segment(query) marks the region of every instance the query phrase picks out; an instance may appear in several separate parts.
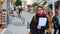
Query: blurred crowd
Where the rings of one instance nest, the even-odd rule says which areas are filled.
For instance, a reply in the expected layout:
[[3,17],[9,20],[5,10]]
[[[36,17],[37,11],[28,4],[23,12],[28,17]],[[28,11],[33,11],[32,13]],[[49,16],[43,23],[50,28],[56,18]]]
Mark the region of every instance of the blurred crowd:
[[[53,15],[53,11],[52,11],[53,10],[52,7],[51,7],[52,5],[47,6],[44,3],[43,6],[37,6],[37,8],[36,8],[36,15],[33,16],[32,20],[31,20],[31,23],[30,23],[30,31],[29,34],[45,34],[46,31],[46,34],[52,34],[52,32],[53,32],[53,34],[56,34],[57,30],[58,30],[58,33],[57,34],[60,34],[60,11],[58,10],[55,11],[55,15]],[[45,26],[41,26],[41,25],[39,25],[39,20],[40,18],[47,18],[47,20]],[[54,32],[53,32],[53,29],[54,29]],[[47,7],[47,9],[46,8]],[[47,30],[45,31],[45,30]],[[42,20],[43,21],[43,20]],[[43,23],[42,23],[43,24]]]

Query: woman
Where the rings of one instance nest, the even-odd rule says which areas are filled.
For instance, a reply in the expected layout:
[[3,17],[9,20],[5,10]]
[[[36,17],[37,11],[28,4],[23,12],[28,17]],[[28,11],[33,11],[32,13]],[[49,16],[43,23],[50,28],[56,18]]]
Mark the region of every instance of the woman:
[[52,18],[52,14],[51,9],[48,13],[47,18],[48,16],[49,26],[49,27],[46,31],[48,32],[45,34],[51,34],[52,30],[52,23],[53,25],[52,21],[53,23]]
[[49,27],[48,24],[48,19],[47,19],[46,24],[47,25],[43,26],[38,25],[39,21],[39,18],[47,18],[47,17],[45,14],[43,9],[42,6],[38,6],[37,8],[37,12],[35,16],[33,16],[33,18],[30,24],[30,32],[32,32],[32,34],[45,34],[45,30]]

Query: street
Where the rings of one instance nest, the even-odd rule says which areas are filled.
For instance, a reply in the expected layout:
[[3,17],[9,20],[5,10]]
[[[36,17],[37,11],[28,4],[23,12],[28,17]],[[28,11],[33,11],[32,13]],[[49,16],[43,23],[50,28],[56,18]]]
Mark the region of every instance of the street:
[[[54,33],[54,26],[57,26],[58,29],[59,29],[59,33],[60,33],[60,27],[59,27],[60,26],[60,12],[59,11],[60,11],[60,1],[59,0],[0,0],[0,34],[29,34],[30,33],[30,22],[32,24],[32,27],[36,27],[36,29],[42,29],[41,31],[38,31],[38,32],[41,32],[41,34],[43,33],[42,30],[44,30],[46,28],[45,25],[49,26],[49,28],[45,30],[45,34],[46,34],[46,32],[48,32],[48,34],[51,32],[52,32],[52,34]],[[35,21],[35,16],[37,17]],[[48,24],[46,24],[46,21],[48,22]],[[57,33],[56,34],[58,34],[58,30],[57,30]],[[43,19],[40,19],[40,18],[43,18]],[[46,20],[44,18],[47,18]],[[34,19],[33,16],[34,16]],[[32,20],[33,17],[33,20]],[[51,28],[51,31],[50,28]],[[36,15],[34,16],[34,15]],[[41,24],[43,24],[41,25]],[[40,26],[38,27],[38,26]],[[36,14],[37,13],[37,14]],[[31,22],[32,21],[32,22]],[[34,22],[34,23],[33,23]],[[44,24],[45,23],[45,24]],[[35,31],[35,30],[34,30]],[[47,30],[48,30],[48,31]]]
[[[3,33],[6,34],[28,34],[29,33],[29,29],[27,29],[27,25],[28,27],[27,22],[28,24],[31,20],[34,14],[29,12],[22,12],[21,14],[21,18],[19,18],[15,12],[14,17],[10,16],[11,17],[10,20],[9,24],[5,32]],[[23,17],[25,19],[25,23],[23,25]],[[21,19],[22,17],[22,21]]]

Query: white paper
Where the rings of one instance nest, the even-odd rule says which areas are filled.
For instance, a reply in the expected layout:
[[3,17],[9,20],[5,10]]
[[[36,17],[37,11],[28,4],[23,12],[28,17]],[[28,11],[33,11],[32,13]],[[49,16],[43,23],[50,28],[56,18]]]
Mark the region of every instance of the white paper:
[[39,18],[39,24],[37,25],[41,26],[45,26],[47,21],[47,18]]

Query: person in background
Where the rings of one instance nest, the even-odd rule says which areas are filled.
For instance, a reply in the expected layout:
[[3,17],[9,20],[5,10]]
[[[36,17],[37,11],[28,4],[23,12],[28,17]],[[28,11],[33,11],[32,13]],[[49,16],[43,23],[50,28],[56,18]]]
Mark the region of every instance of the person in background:
[[14,5],[14,11],[16,11],[16,7]]
[[43,8],[46,14],[47,11],[45,10],[48,10],[49,6],[48,8],[48,4],[47,1],[45,1],[42,6],[43,6]]
[[52,12],[53,11],[49,10],[48,15],[47,15],[49,23],[49,28],[45,31],[47,31],[46,34],[52,34],[53,23],[52,18]]
[[[49,29],[48,19],[45,13],[44,12],[43,8],[41,7],[43,6],[38,6],[37,8],[37,12],[35,16],[34,15],[30,24],[30,32],[33,34],[45,34],[45,31],[48,27]],[[42,26],[38,25],[39,21],[39,18],[47,18],[47,21],[45,26]]]
[[53,22],[54,26],[53,24],[54,32],[53,34],[56,34],[58,28],[59,18],[58,20],[59,14],[59,12],[57,11],[55,11],[55,16],[53,16]]
[[20,13],[22,12],[22,8],[23,7],[19,6],[18,11],[18,16],[21,17],[21,14]]

